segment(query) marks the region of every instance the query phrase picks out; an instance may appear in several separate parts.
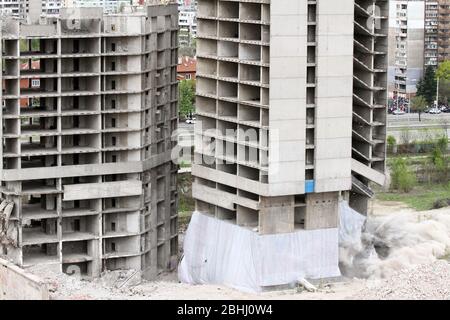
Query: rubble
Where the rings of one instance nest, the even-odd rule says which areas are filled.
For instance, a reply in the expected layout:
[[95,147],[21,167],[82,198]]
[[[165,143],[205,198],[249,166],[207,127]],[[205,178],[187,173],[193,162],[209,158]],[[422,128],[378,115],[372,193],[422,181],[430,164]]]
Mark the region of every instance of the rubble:
[[414,268],[400,270],[393,274],[390,278],[383,280],[367,280],[365,288],[353,296],[352,299],[389,300],[419,300],[450,299],[450,264],[444,260],[439,260],[430,264],[425,264],[419,265]]

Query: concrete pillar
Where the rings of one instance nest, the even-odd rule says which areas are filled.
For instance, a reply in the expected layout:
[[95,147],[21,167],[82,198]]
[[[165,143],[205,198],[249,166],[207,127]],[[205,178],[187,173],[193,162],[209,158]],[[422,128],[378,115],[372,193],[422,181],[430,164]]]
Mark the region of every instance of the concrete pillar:
[[336,228],[338,225],[338,208],[339,192],[331,192],[329,193],[322,193],[308,194],[306,201],[305,229],[310,230],[332,228]]
[[287,196],[285,197],[281,197],[261,198],[259,217],[259,230],[260,234],[267,234],[288,233],[294,231],[294,196]]

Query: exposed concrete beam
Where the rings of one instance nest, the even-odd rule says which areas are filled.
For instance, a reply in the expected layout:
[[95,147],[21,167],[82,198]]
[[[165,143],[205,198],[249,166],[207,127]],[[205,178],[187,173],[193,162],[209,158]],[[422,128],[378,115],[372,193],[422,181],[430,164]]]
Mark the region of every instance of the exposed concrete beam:
[[127,196],[136,196],[142,194],[142,182],[137,180],[135,181],[120,181],[114,182],[92,183],[83,184],[65,185],[64,188],[64,201],[93,199],[102,198],[122,197]]
[[373,169],[354,159],[352,159],[351,167],[354,172],[361,175],[374,182],[382,186],[384,185],[386,179],[385,175]]
[[130,173],[136,173],[151,169],[167,162],[170,157],[171,151],[156,155],[144,161],[97,164],[77,165],[58,167],[48,167],[2,170],[2,181],[23,181],[44,179],[59,178],[78,176],[88,176]]

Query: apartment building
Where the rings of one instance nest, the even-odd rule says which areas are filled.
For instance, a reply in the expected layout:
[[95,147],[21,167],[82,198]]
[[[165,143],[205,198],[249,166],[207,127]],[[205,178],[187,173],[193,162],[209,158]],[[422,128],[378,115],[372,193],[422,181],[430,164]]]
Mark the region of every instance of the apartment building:
[[179,35],[179,42],[180,46],[188,46],[192,44],[197,35],[197,25],[196,12],[190,9],[185,9],[179,8],[179,28],[180,26]]
[[179,42],[180,46],[192,46],[196,37],[197,29],[197,18],[196,20],[197,12],[197,0],[177,0],[179,12]]
[[438,45],[437,40],[438,18],[438,0],[429,1],[431,0],[425,0],[425,16],[424,25],[425,23],[424,32],[424,69],[429,66],[437,67],[437,53]]
[[424,57],[424,63],[425,67],[430,66],[437,67],[440,62],[450,59],[450,1],[446,0],[425,0],[425,34]]
[[417,92],[416,85],[423,75],[424,57],[424,24],[425,4],[424,0],[394,1],[389,2],[390,9],[389,30],[389,60],[388,87],[390,94],[406,97]]
[[437,57],[438,63],[445,61],[450,59],[450,0],[438,0],[438,31],[437,35],[438,39],[437,43],[438,47],[437,52]]
[[[69,273],[78,271],[89,276],[98,276],[103,270],[130,269],[141,271],[144,277],[153,278],[158,272],[176,266],[178,249],[177,238],[177,166],[171,162],[172,133],[177,127],[177,5],[149,5],[128,14],[104,14],[102,8],[81,8],[75,17],[73,10],[61,9],[60,15],[37,24],[25,24],[13,19],[2,19],[1,37],[2,81],[2,145],[0,149],[1,169],[0,234],[1,252],[20,266],[48,265]],[[29,87],[21,88],[22,79],[31,79]]]
[[0,0],[0,16],[14,16],[22,18],[25,17],[27,10],[27,0]]
[[[320,230],[324,234],[336,232],[338,221],[338,201],[345,197],[355,209],[363,213],[367,213],[367,200],[372,194],[368,182],[384,183],[386,125],[388,2],[350,0],[290,1],[252,0],[248,1],[198,0],[197,75],[197,113],[193,195],[196,200],[196,208],[202,215],[229,222],[259,235],[301,233]],[[289,256],[303,256],[307,247],[314,248],[319,252],[326,247],[338,248],[337,235],[332,233],[330,242],[323,242],[326,236],[316,241],[302,243]],[[319,264],[328,262],[337,267],[337,255],[325,255]],[[191,256],[186,261],[197,261]]]
[[28,16],[31,7],[32,11],[35,6],[39,12],[37,12],[37,15],[43,14],[44,15],[57,15],[62,4],[64,0],[43,0],[39,1],[31,0],[0,0],[0,16],[12,16],[24,19]]
[[57,15],[58,15],[61,8],[64,0],[42,0],[42,13],[48,16]]
[[102,7],[105,13],[116,13],[120,12],[120,9],[131,4],[134,5],[139,5],[141,1],[137,0],[79,0],[63,0],[63,7],[71,8],[72,7],[78,8],[89,7]]

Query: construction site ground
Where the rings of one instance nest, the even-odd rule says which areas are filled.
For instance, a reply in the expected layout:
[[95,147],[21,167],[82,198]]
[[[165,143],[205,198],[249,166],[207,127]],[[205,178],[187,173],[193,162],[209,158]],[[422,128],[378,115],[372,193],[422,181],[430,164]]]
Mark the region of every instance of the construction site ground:
[[[317,289],[314,293],[299,286],[288,289],[261,293],[246,293],[218,285],[191,285],[179,283],[176,272],[161,275],[156,282],[141,281],[134,276],[135,271],[117,271],[105,273],[102,278],[94,280],[82,280],[78,275],[69,276],[52,270],[45,266],[32,268],[28,270],[44,279],[49,283],[52,299],[164,299],[255,299],[268,299],[272,300],[283,299],[301,300],[316,299],[450,299],[450,265],[448,257],[431,258],[410,267],[394,269],[387,277],[363,279],[351,278],[343,278],[333,282],[323,282],[316,285]],[[380,216],[391,215],[401,212],[415,211],[402,204],[395,202],[385,202],[375,201],[371,208],[372,213]],[[181,225],[180,246],[182,246],[185,226]],[[438,210],[450,216],[450,207]]]

